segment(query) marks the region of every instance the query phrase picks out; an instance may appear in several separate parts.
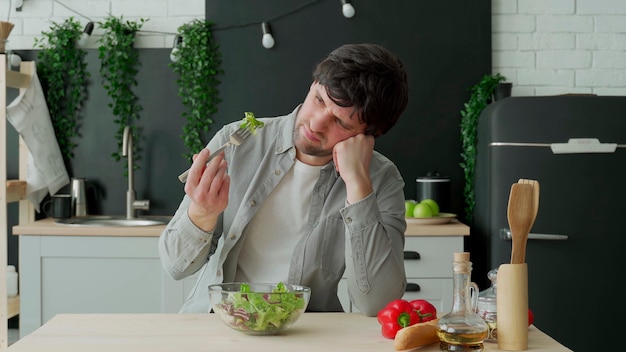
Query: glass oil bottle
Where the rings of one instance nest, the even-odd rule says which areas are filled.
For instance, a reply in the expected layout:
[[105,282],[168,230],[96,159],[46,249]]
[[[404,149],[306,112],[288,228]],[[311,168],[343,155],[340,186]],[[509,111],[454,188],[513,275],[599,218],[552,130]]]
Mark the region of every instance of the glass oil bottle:
[[478,298],[478,287],[475,283],[471,282],[471,276],[472,264],[469,260],[469,252],[454,253],[453,272],[453,306],[451,311],[439,319],[437,334],[440,340],[440,349],[444,351],[483,351],[484,347],[483,342],[488,335],[488,327],[485,321],[475,312],[477,308]]

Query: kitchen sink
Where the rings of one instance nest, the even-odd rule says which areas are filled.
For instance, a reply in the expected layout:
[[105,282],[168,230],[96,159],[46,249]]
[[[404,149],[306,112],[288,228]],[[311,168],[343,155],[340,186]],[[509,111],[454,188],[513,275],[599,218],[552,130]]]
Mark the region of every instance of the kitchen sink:
[[93,216],[77,217],[55,220],[55,223],[73,226],[107,227],[130,227],[145,226],[164,225],[168,223],[171,217],[167,216],[151,216],[131,218],[127,218],[124,216],[99,216],[95,215]]

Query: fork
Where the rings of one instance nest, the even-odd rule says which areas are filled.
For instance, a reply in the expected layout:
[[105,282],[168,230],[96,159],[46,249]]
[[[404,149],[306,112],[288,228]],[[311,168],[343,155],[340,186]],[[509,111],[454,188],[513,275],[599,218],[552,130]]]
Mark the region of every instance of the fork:
[[[231,145],[238,146],[244,142],[246,138],[247,138],[251,135],[251,131],[248,127],[243,127],[232,133],[229,137],[229,141],[225,143],[217,149],[211,153],[210,157],[207,161],[207,166],[210,161],[227,147]],[[185,183],[187,179],[190,169],[188,169],[177,177],[181,181],[179,182]]]

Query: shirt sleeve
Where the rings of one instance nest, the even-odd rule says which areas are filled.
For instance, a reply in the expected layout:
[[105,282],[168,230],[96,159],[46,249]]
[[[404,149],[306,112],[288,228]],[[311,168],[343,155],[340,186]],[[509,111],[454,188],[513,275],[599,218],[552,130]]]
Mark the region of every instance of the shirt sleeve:
[[404,182],[399,174],[378,185],[379,189],[357,203],[349,205],[340,211],[345,224],[346,256],[346,275],[348,283],[348,288],[352,302],[362,313],[368,316],[375,316],[389,301],[403,297],[406,286],[406,278],[404,266],[404,233],[406,229],[406,222],[404,218]]
[[[189,217],[187,211],[191,202],[190,198],[185,194],[176,212],[160,236],[158,246],[161,263],[164,269],[172,278],[179,280],[194,274],[207,262],[216,249],[218,240],[222,231],[221,218],[214,231],[206,232],[196,226]],[[226,142],[232,130],[238,127],[233,123],[219,130],[206,147],[213,151]]]
[[212,253],[214,253],[216,247],[213,242],[214,236],[214,232],[206,232],[197,227],[189,218],[187,214],[187,210],[190,200],[186,195],[179,208],[172,219],[161,234],[158,241],[160,259],[163,267],[168,274],[174,279],[179,280],[191,275],[197,271],[205,264]]

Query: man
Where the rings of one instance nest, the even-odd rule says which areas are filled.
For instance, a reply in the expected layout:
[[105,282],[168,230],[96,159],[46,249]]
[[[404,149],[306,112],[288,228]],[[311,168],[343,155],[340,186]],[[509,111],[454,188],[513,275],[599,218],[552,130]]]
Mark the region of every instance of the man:
[[180,312],[206,312],[211,309],[207,289],[210,284],[225,282],[279,282],[309,286],[312,290],[308,311],[343,311],[337,295],[337,286],[342,276],[346,277],[352,303],[365,315],[373,316],[390,301],[403,295],[406,283],[403,259],[404,235],[405,230],[403,180],[395,164],[374,150],[374,139],[392,128],[406,107],[408,99],[407,75],[403,64],[385,48],[372,44],[348,44],[338,48],[316,67],[310,89],[304,101],[290,115],[259,119],[266,124],[238,147],[230,147],[207,163],[210,153],[228,140],[229,135],[239,128],[239,121],[225,126],[194,159],[185,186],[185,195],[176,213],[160,237],[159,246],[162,265],[173,278],[181,279],[198,272],[196,285]]

